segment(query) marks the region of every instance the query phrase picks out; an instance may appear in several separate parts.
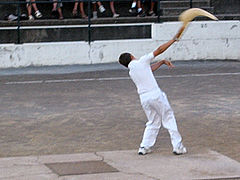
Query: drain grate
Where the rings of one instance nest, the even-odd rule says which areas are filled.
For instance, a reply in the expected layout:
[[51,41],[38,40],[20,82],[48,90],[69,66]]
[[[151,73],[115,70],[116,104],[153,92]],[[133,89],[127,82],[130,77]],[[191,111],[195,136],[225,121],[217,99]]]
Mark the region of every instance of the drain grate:
[[80,161],[76,162],[70,162],[56,163],[52,163],[44,164],[49,168],[56,174],[60,176],[76,175],[91,174],[102,173],[106,173],[119,172],[119,171],[108,164],[102,161]]

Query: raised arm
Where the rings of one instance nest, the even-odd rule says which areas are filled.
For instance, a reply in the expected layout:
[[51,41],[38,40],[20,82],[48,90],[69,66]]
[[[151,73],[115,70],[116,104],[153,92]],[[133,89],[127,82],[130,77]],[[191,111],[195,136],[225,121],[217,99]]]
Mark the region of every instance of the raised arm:
[[176,34],[172,40],[168,41],[168,42],[161,45],[153,52],[154,56],[155,57],[162,53],[166,50],[176,41],[177,41],[180,36],[184,30],[184,26],[182,26],[179,30],[177,34]]

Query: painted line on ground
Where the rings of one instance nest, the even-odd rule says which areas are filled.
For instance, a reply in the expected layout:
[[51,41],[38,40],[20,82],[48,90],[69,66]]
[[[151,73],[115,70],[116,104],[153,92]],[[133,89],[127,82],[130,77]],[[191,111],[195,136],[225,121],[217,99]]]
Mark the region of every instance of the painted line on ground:
[[[45,80],[27,81],[13,81],[3,83],[6,85],[26,84],[33,84],[50,83],[57,83],[74,82],[92,81],[107,81],[124,80],[128,80],[131,78],[129,77],[111,77],[107,78],[95,78],[77,79],[69,79],[49,80]],[[191,74],[175,75],[171,75],[155,76],[156,79],[167,78],[176,78],[193,77],[201,77],[218,76],[227,76],[236,75],[240,75],[240,72],[236,72],[234,73],[217,73],[199,74]]]

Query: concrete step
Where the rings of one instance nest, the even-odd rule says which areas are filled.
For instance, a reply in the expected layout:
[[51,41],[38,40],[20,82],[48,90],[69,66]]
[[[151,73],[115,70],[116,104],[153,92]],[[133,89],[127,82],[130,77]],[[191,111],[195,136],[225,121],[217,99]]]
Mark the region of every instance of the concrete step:
[[[216,15],[215,16],[220,20],[240,20],[240,14],[218,14]],[[178,17],[179,17],[178,15],[174,15],[172,16],[160,16],[160,22],[178,21]],[[206,21],[210,20],[209,18],[200,16],[201,17],[197,17],[193,20],[196,21],[200,21],[204,20],[204,21],[208,20]]]
[[219,14],[215,16],[220,20],[240,20],[240,13],[238,14]]
[[[161,9],[161,15],[166,16],[164,15],[168,16],[173,15],[178,15],[182,13],[184,11],[190,8],[188,7],[177,7],[173,8],[165,8]],[[200,7],[203,9],[211,13],[215,12],[214,11],[214,8],[212,7]]]
[[[164,22],[177,21],[179,20],[179,16],[178,15],[175,15],[171,16],[160,16],[160,22]],[[200,16],[198,17],[197,17],[193,20],[196,21],[205,21],[212,20],[206,17]],[[229,16],[229,20],[232,20],[230,18]],[[238,18],[240,19],[240,15]]]
[[[112,18],[99,18],[91,21],[91,25],[98,24],[108,24],[129,23],[148,23],[157,22],[157,16],[147,16],[145,17],[122,17],[114,19]],[[78,18],[79,19],[66,19],[62,21],[58,20],[48,19],[44,20],[26,21],[21,21],[21,25],[24,26],[55,26],[60,25],[64,26],[73,25],[87,25],[88,21],[87,20]],[[215,16],[221,20],[240,20],[240,13],[236,14],[215,14]],[[163,22],[172,21],[177,21],[178,19],[179,14],[177,15],[161,15],[159,19]],[[12,21],[1,21],[0,19],[0,27],[14,27],[18,26],[16,21],[10,22]],[[202,19],[205,17],[200,17],[196,19]]]
[[[160,1],[160,7],[162,8],[166,8],[181,7],[190,7],[190,5],[189,1],[174,1],[168,0],[170,1]],[[195,1],[193,1],[192,6],[195,7],[199,8],[204,7],[209,7],[210,5],[210,1],[208,0],[203,0],[205,1],[199,0]]]

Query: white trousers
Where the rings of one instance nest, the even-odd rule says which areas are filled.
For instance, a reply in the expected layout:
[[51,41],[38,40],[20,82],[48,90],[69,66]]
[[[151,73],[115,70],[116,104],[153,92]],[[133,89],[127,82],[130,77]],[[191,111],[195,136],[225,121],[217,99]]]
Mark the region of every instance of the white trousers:
[[166,94],[159,89],[159,90],[140,96],[142,106],[147,117],[148,121],[146,124],[146,127],[144,132],[142,141],[140,145],[140,147],[144,147],[149,148],[153,146],[155,144],[157,136],[161,127],[161,125],[168,130],[170,136],[173,149],[180,147],[182,144],[182,138],[178,130],[174,114],[172,109],[168,101]]

